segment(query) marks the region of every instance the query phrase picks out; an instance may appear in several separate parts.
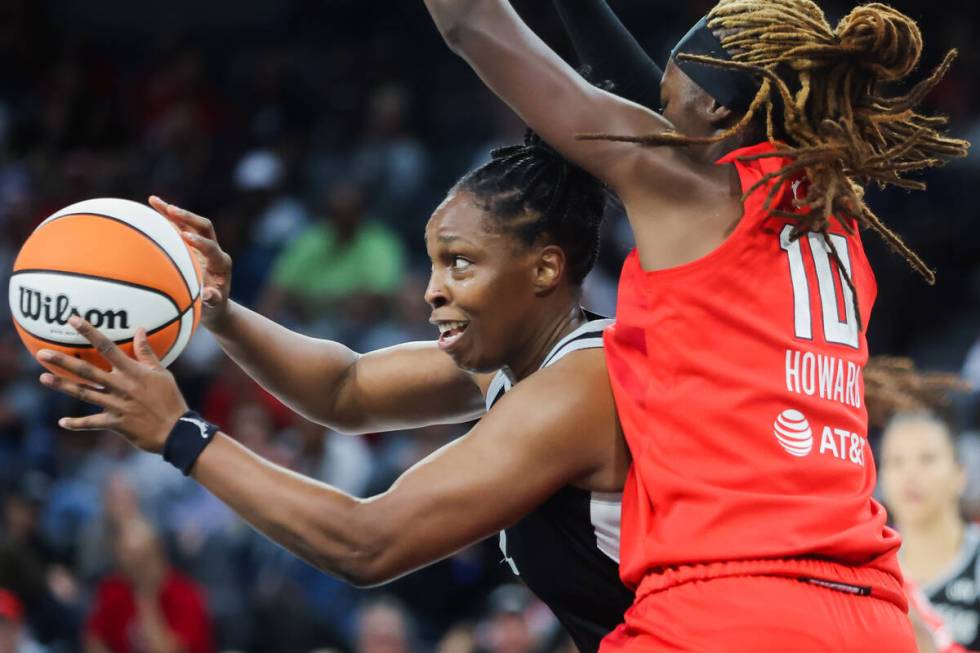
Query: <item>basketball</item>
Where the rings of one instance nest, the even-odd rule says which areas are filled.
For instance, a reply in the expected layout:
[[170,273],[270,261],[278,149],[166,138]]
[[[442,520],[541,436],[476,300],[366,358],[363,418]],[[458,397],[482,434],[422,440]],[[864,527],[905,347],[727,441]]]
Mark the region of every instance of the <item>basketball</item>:
[[92,346],[67,323],[71,316],[80,315],[116,343],[127,355],[133,356],[133,339],[138,327],[146,328],[148,341],[165,367],[174,361],[187,344],[200,318],[202,281],[200,265],[175,226],[147,205],[124,199],[98,198],[75,203],[49,216],[30,235],[15,260],[9,286],[9,304],[17,333],[32,355],[42,348],[59,350],[108,370],[109,365]]

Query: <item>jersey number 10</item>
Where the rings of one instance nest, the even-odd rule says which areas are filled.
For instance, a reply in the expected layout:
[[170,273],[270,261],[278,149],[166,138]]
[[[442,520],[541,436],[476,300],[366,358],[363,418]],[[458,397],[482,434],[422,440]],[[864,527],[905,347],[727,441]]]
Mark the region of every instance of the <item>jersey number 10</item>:
[[[809,232],[807,238],[817,281],[825,342],[859,348],[859,336],[852,292],[848,286],[841,271],[837,271],[839,283],[835,283],[831,252],[821,233]],[[794,299],[794,321],[796,338],[813,340],[813,325],[811,292],[806,268],[804,262],[803,238],[791,241],[792,225],[785,225],[780,234],[780,246],[788,255]],[[852,275],[847,238],[831,233],[830,238],[848,275]],[[840,318],[843,307],[844,319]],[[837,293],[842,293],[843,297],[839,298]]]

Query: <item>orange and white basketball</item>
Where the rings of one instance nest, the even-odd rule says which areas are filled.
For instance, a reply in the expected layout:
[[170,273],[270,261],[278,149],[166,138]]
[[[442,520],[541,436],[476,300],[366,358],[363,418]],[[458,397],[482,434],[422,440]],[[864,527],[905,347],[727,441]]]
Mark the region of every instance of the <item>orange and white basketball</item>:
[[41,348],[56,349],[108,369],[100,355],[67,322],[72,315],[80,315],[100,330],[129,355],[133,355],[132,343],[137,327],[145,327],[151,346],[165,367],[176,359],[188,342],[200,318],[202,280],[199,262],[173,225],[148,206],[125,199],[101,198],[77,202],[55,213],[39,225],[23,245],[15,261],[9,287],[9,303],[17,332],[32,354]]

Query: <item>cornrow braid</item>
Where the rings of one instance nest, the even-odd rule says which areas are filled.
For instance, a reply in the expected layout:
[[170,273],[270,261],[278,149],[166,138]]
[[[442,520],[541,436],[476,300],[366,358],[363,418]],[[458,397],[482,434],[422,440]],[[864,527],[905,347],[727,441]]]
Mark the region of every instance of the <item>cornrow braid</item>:
[[464,191],[472,195],[481,209],[491,214],[503,228],[517,236],[528,247],[542,237],[549,238],[565,251],[570,281],[579,285],[594,265],[598,254],[599,234],[606,201],[606,188],[597,179],[566,160],[529,129],[523,143],[493,150],[489,162],[465,175],[455,186],[454,191]]
[[967,154],[969,142],[945,136],[940,130],[947,122],[946,117],[921,115],[914,110],[942,79],[957,54],[952,49],[936,69],[904,95],[887,96],[883,84],[904,79],[918,65],[923,45],[920,30],[912,19],[887,5],[876,3],[858,6],[832,30],[819,6],[811,0],[722,0],[709,12],[709,27],[717,34],[732,60],[687,54],[678,55],[679,59],[743,72],[758,78],[761,84],[747,111],[733,126],[714,137],[693,138],[672,131],[629,138],[607,134],[583,134],[580,138],[624,141],[650,145],[686,145],[716,143],[739,133],[759,118],[763,119],[768,140],[776,146],[776,151],[739,158],[744,161],[775,156],[790,159],[784,167],[761,178],[742,198],[775,179],[764,204],[767,211],[783,185],[804,174],[808,181],[806,196],[796,202],[798,211],[772,211],[777,215],[795,220],[794,239],[810,231],[821,233],[849,284],[854,287],[827,235],[832,219],[850,233],[853,223],[876,232],[932,285],[936,275],[864,202],[864,189],[869,183],[915,190],[925,189],[925,183],[905,178],[907,173],[937,166]]

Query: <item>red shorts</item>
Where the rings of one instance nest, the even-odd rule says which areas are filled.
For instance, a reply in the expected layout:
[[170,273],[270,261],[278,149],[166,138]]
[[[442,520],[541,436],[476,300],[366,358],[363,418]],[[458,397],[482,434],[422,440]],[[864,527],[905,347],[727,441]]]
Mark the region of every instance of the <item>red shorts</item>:
[[692,581],[647,594],[625,613],[625,622],[603,639],[598,653],[916,653],[917,649],[913,630],[908,617],[892,602],[869,596],[859,596],[778,576],[738,576]]

